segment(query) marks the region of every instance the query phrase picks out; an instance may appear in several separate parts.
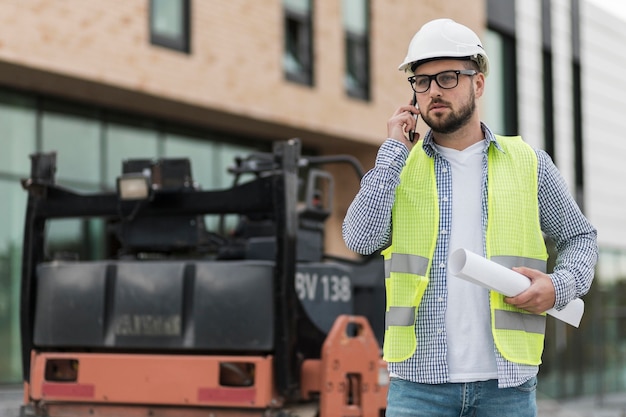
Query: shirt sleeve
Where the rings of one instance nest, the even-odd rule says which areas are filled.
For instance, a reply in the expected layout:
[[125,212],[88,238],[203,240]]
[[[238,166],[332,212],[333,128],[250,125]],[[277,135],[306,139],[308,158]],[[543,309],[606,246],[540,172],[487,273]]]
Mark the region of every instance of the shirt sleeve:
[[408,148],[399,141],[392,139],[387,139],[381,146],[377,154],[375,166],[362,177],[360,189],[347,211],[342,227],[343,238],[348,248],[363,255],[368,255],[384,247],[389,241],[391,233],[391,213],[395,197],[395,191],[400,181],[400,175],[409,154]]
[[540,219],[542,230],[554,242],[557,254],[553,271],[551,275],[556,294],[555,308],[561,309],[569,302],[586,294],[589,290],[594,276],[595,266],[598,256],[597,231],[585,217],[569,191],[564,180],[548,154],[538,149],[538,183]]

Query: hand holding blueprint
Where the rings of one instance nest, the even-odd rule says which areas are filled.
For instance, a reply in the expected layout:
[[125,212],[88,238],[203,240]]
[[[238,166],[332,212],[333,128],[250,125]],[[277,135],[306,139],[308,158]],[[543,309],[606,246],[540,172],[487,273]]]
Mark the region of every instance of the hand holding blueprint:
[[[515,296],[527,289],[530,285],[530,280],[525,276],[465,249],[459,249],[450,255],[449,263],[450,271],[455,276],[510,297]],[[565,308],[559,311],[553,308],[545,312],[546,313],[575,327],[579,326],[584,310],[584,302],[580,299],[576,299],[568,303]]]

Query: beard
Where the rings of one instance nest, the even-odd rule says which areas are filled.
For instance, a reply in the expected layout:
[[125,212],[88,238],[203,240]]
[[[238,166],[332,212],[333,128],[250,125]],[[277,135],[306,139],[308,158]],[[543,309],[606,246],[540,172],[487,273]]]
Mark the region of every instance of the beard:
[[[474,89],[472,87],[468,102],[457,110],[456,111],[452,111],[446,116],[436,117],[438,116],[431,117],[430,114],[422,114],[423,119],[428,126],[436,133],[445,134],[449,134],[455,132],[467,124],[476,110],[476,105]],[[448,105],[450,107],[449,103],[437,98],[433,100],[433,103],[440,103]]]

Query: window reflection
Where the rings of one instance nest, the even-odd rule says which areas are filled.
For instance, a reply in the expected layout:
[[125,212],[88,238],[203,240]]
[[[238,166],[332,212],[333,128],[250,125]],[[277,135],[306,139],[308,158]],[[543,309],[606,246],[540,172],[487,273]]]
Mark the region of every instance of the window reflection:
[[97,118],[97,113],[92,110],[83,111],[70,106],[53,103],[48,105],[41,119],[42,150],[47,152],[52,151],[57,152],[57,177],[60,182],[64,181],[79,185],[98,184],[100,179],[100,148],[101,124]]
[[27,176],[29,172],[28,154],[32,152],[35,148],[36,130],[36,117],[35,106],[36,102],[33,98],[18,94],[4,91],[0,91],[0,142],[2,146],[2,152],[0,152],[0,166],[3,172],[23,176]]
[[0,180],[0,212],[4,218],[0,225],[0,353],[0,383],[14,382],[19,380],[21,376],[21,360],[19,330],[20,281],[22,246],[22,231],[24,220],[24,209],[26,202],[26,195],[21,188],[18,181],[10,181]]
[[369,99],[370,82],[369,43],[369,2],[366,0],[342,0],[342,12],[345,41],[345,74],[344,79],[346,91],[350,96],[366,100]]
[[284,16],[284,42],[283,67],[285,75],[288,80],[307,85],[313,85],[313,49],[312,44],[313,40],[312,15],[312,8],[310,0],[283,0]]
[[152,45],[153,44],[189,53],[190,49],[190,0],[150,0],[150,36]]
[[157,158],[159,146],[158,132],[153,128],[149,126],[138,126],[113,122],[109,122],[106,127],[106,187],[114,191],[116,184],[116,179],[120,175],[122,168],[122,161],[135,158]]

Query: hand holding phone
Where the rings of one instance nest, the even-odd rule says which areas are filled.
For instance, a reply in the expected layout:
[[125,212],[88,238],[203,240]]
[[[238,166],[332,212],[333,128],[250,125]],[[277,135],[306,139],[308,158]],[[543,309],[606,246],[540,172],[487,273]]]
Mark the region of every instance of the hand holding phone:
[[[414,114],[415,122],[415,128],[409,131],[408,135],[409,139],[410,142],[413,143],[415,139],[415,130],[417,123],[418,118],[418,114]],[[414,106],[417,106],[417,102],[416,93],[414,92],[413,94],[412,103],[410,103]]]

